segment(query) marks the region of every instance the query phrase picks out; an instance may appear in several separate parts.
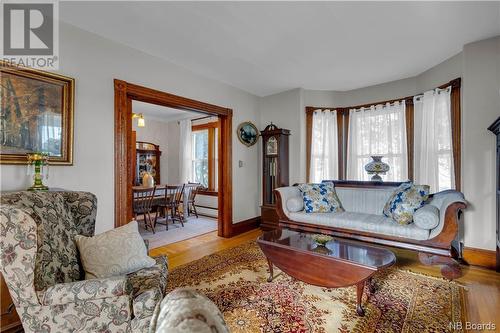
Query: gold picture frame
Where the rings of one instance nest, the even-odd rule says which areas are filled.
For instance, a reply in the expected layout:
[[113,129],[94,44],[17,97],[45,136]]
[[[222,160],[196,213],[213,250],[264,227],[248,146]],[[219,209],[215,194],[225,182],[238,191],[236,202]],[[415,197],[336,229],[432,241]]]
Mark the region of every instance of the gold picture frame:
[[74,106],[74,94],[75,80],[69,77],[44,71],[10,65],[0,60],[0,164],[27,164],[27,153],[43,152],[49,154],[49,164],[54,165],[73,165]]

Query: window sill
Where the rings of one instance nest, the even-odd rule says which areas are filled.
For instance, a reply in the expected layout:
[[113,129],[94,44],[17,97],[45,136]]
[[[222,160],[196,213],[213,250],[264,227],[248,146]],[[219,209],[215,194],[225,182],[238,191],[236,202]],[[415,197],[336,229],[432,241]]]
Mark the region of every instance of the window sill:
[[199,195],[214,196],[218,196],[218,191],[204,190],[201,190],[197,191],[198,196]]

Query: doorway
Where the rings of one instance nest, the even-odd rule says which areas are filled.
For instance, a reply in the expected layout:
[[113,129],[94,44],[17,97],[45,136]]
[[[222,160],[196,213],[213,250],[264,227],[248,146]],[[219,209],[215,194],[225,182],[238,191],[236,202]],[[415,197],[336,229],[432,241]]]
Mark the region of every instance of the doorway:
[[131,179],[135,176],[133,152],[135,144],[132,134],[132,101],[138,101],[168,107],[180,111],[192,111],[205,114],[205,115],[218,117],[220,129],[220,138],[217,151],[219,166],[217,174],[217,180],[219,192],[218,199],[218,235],[222,237],[230,237],[232,233],[232,169],[231,160],[232,140],[231,136],[232,128],[232,110],[230,109],[175,95],[115,79],[114,83],[115,101],[115,228],[124,225],[132,220],[132,184]]

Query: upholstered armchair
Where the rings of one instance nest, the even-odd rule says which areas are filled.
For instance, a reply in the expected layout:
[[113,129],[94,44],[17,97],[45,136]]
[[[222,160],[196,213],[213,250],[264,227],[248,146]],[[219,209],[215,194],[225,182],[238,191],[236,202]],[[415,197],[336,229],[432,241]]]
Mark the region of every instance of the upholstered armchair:
[[0,203],[0,268],[26,332],[148,332],[153,314],[158,311],[159,304],[163,297],[167,279],[168,268],[166,257],[157,257],[155,266],[138,271],[129,275],[103,279],[84,280],[84,274],[74,239],[76,235],[94,236],[97,199],[93,194],[84,192],[14,192],[1,195]]

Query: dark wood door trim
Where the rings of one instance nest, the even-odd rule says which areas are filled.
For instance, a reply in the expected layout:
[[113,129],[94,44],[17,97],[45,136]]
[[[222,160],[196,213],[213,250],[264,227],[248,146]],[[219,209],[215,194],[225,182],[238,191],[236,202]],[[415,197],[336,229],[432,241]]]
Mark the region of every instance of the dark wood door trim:
[[135,100],[182,110],[201,112],[210,115],[218,116],[220,121],[219,161],[218,176],[219,186],[218,207],[219,211],[218,218],[218,235],[222,237],[230,237],[232,232],[232,109],[219,106],[179,96],[115,79],[114,84],[115,134],[115,228],[124,225],[132,220],[132,184],[129,180],[133,177],[131,144],[132,134],[132,101]]

